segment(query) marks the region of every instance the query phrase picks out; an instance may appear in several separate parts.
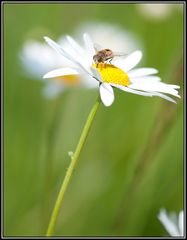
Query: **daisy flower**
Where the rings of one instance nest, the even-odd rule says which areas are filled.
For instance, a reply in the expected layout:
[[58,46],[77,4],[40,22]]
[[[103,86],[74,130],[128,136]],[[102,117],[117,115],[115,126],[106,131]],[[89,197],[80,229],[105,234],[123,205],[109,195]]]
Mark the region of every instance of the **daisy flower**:
[[[27,75],[27,77],[37,80],[44,80],[44,86],[42,90],[44,97],[51,99],[56,97],[66,89],[69,87],[80,87],[92,89],[99,85],[92,81],[82,81],[82,78],[77,78],[75,75],[68,78],[57,78],[45,80],[42,77],[45,73],[53,69],[63,67],[68,67],[72,66],[70,61],[66,58],[61,55],[57,55],[55,51],[49,46],[43,43],[32,40],[25,42],[21,50],[20,54],[21,61]],[[106,47],[114,50],[119,52],[123,52],[132,51],[138,46],[142,47],[142,43],[140,46],[140,40],[130,32],[125,30],[114,24],[103,22],[88,22],[88,23],[77,26],[76,30],[73,35],[77,38],[82,38],[82,33],[87,31],[92,38],[93,38],[94,42],[99,42],[102,46],[106,41],[104,40],[108,38]],[[58,41],[58,45],[66,46],[66,38],[63,36],[61,36]]]
[[167,231],[171,236],[184,236],[184,229],[183,231],[184,225],[184,212],[182,211],[181,210],[178,216],[177,216],[175,212],[167,213],[165,209],[161,209],[158,215],[158,218],[163,225]]
[[182,14],[183,5],[182,3],[170,4],[166,3],[168,4],[163,3],[159,4],[159,3],[154,4],[154,3],[149,4],[145,3],[147,4],[137,4],[136,6],[138,11],[143,17],[148,19],[149,20],[161,21],[165,20],[170,17],[175,10],[180,10]]
[[69,60],[74,67],[68,67],[56,69],[45,74],[43,78],[51,78],[62,77],[72,75],[84,76],[85,81],[94,81],[98,84],[100,91],[101,100],[105,106],[109,106],[113,103],[114,99],[114,94],[113,87],[118,88],[124,91],[140,95],[152,97],[153,96],[158,96],[167,100],[175,103],[175,101],[170,97],[165,94],[169,94],[180,98],[177,89],[181,88],[176,85],[168,84],[161,82],[160,77],[153,75],[159,72],[153,68],[141,68],[133,69],[139,62],[142,57],[142,52],[138,50],[130,54],[124,58],[120,57],[112,59],[112,62],[108,63],[97,63],[97,64],[93,62],[93,57],[96,53],[93,42],[87,34],[83,34],[84,43],[84,47],[81,47],[74,39],[67,35],[67,44],[65,46],[61,46],[56,43],[48,37],[44,37],[47,43],[53,48],[61,55]]

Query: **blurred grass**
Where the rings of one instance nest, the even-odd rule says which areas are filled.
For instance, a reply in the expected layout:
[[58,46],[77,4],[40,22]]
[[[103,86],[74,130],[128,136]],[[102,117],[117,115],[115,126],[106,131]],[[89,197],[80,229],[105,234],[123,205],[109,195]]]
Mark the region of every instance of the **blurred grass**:
[[[143,39],[145,46],[145,55],[140,66],[152,66],[159,69],[163,82],[173,82],[174,67],[183,54],[183,16],[180,11],[174,10],[169,18],[160,22],[148,21],[138,14],[136,4],[11,4],[5,3],[4,8],[4,125],[5,129],[4,150],[4,236],[41,236],[45,233],[53,205],[70,160],[66,152],[74,150],[89,111],[98,94],[97,90],[88,91],[78,90],[70,90],[60,97],[61,106],[55,139],[52,160],[51,175],[47,190],[44,195],[44,182],[47,165],[46,158],[46,146],[49,129],[55,109],[56,100],[50,101],[44,99],[41,94],[42,82],[32,81],[24,75],[18,55],[25,40],[30,38],[43,41],[43,35],[47,35],[55,39],[63,34],[70,34],[81,23],[93,20],[115,23],[137,34]],[[160,146],[156,146],[156,150],[146,167],[140,174],[138,182],[133,183],[138,186],[133,194],[126,194],[132,187],[139,158],[150,135],[154,129],[155,119],[164,100],[156,98],[148,98],[134,95],[115,90],[116,99],[111,108],[100,107],[66,195],[55,233],[59,235],[72,235],[144,236],[162,236],[166,234],[156,216],[161,207],[171,210],[178,211],[183,208],[183,109],[182,100],[178,100],[178,105],[171,105],[178,114],[165,134]],[[40,212],[45,203],[47,207],[45,213]],[[183,85],[182,78],[178,85]],[[161,114],[160,119],[164,118]]]

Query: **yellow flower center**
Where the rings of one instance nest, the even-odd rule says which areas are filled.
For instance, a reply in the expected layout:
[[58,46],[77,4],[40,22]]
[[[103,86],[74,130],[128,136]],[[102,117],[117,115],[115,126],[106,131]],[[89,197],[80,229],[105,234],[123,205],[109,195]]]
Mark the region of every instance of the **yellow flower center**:
[[93,64],[92,67],[96,68],[99,72],[102,78],[103,82],[111,83],[116,84],[118,84],[124,86],[128,86],[130,83],[128,75],[125,72],[111,64],[104,63],[100,63],[98,64]]

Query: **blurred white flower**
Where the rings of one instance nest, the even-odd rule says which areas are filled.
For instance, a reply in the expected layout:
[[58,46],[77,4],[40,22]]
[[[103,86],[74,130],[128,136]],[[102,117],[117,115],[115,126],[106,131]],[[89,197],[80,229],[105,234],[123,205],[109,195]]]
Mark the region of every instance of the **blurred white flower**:
[[[96,86],[95,82],[91,81],[86,81],[82,78],[76,79],[76,76],[71,76],[71,80],[73,79],[74,81],[68,81],[64,78],[59,79],[43,79],[42,77],[45,73],[50,71],[50,70],[62,67],[71,67],[72,63],[68,59],[61,55],[57,55],[47,44],[34,41],[27,41],[24,45],[21,51],[20,56],[24,67],[28,76],[33,79],[40,80],[44,81],[44,85],[43,92],[44,96],[48,98],[54,98],[65,89],[70,86],[72,86],[72,82],[74,83],[73,86],[80,86],[92,88],[95,88]],[[82,36],[82,32],[88,32],[94,40],[95,43],[99,43],[106,48],[114,49],[112,51],[118,51],[128,53],[134,50],[138,47],[140,47],[140,41],[137,41],[138,37],[131,33],[113,24],[96,22],[91,23],[83,24],[79,26],[75,32],[75,36]],[[58,39],[58,44],[66,48],[67,42],[64,36],[63,36]]]
[[59,55],[54,54],[54,52],[50,47],[45,44],[39,42],[33,41],[29,41],[24,44],[21,54],[21,56],[22,62],[27,72],[33,76],[30,77],[34,77],[41,78],[44,73],[49,69],[52,69],[58,66],[59,68],[62,64],[62,57],[58,56]]
[[93,62],[93,56],[97,54],[95,50],[94,45],[89,35],[85,34],[83,35],[84,43],[84,47],[82,47],[75,41],[71,37],[67,36],[67,44],[62,46],[59,45],[49,38],[45,37],[46,42],[58,53],[71,61],[72,66],[53,70],[44,75],[44,78],[65,77],[69,75],[74,75],[81,76],[85,79],[85,83],[91,81],[99,87],[101,99],[105,106],[110,106],[114,100],[114,96],[113,87],[119,88],[124,91],[140,95],[152,97],[153,96],[158,96],[172,102],[176,102],[173,99],[163,93],[169,94],[180,98],[177,89],[181,88],[179,86],[170,84],[162,83],[160,77],[151,76],[159,71],[153,68],[145,68],[133,69],[139,62],[142,57],[142,51],[135,51],[127,56],[126,58],[110,58],[110,64],[106,62]]
[[21,59],[27,75],[28,76],[33,79],[44,81],[43,95],[48,98],[54,98],[60,93],[67,87],[70,85],[72,86],[72,83],[73,82],[78,84],[80,79],[73,79],[74,81],[66,81],[66,79],[60,78],[62,79],[44,80],[43,77],[44,73],[55,68],[69,66],[71,66],[71,62],[62,56],[58,55],[48,46],[44,43],[40,43],[35,41],[29,41],[24,44],[24,45],[20,54]]
[[158,3],[154,4],[154,3],[147,4],[141,3],[143,4],[136,4],[138,12],[143,16],[143,17],[152,20],[150,19],[157,21],[161,21],[167,19],[172,13],[175,9],[182,9],[183,4],[174,4]]
[[80,39],[85,32],[89,35],[94,43],[98,43],[105,48],[107,48],[111,49],[115,51],[123,52],[127,54],[137,49],[142,49],[143,51],[143,45],[137,35],[117,25],[111,23],[103,22],[89,22],[84,24],[83,24],[78,28],[77,29],[74,36],[76,39]]
[[167,213],[165,209],[161,209],[158,215],[158,218],[163,225],[167,231],[171,236],[184,236],[184,213],[182,209],[177,217],[177,214],[174,212]]

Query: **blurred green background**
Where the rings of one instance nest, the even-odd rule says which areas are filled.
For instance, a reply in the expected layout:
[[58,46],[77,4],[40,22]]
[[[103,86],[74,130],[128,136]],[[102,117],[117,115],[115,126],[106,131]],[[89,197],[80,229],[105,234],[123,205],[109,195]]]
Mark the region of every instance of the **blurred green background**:
[[[75,89],[70,89],[54,100],[46,100],[41,94],[43,82],[33,81],[24,74],[18,55],[25,41],[30,38],[43,42],[43,36],[47,35],[54,39],[66,33],[71,34],[79,24],[89,21],[102,21],[116,24],[136,34],[143,42],[146,54],[139,66],[155,67],[159,70],[159,74],[164,82],[176,83],[181,86],[180,95],[182,95],[183,87],[183,14],[182,5],[174,5],[170,13],[166,18],[157,20],[143,16],[138,10],[138,4],[23,4],[4,3],[3,7],[4,17],[4,236],[44,236],[46,231],[51,212],[61,184],[70,161],[67,151],[74,151],[88,114],[98,94],[98,89],[88,91]],[[163,207],[170,211],[179,212],[183,207],[183,97],[177,100],[176,105],[159,98],[147,98],[115,90],[116,99],[113,105],[107,108],[102,105],[100,107],[70,183],[55,230],[55,236],[164,236],[168,235],[157,218],[158,211]]]

